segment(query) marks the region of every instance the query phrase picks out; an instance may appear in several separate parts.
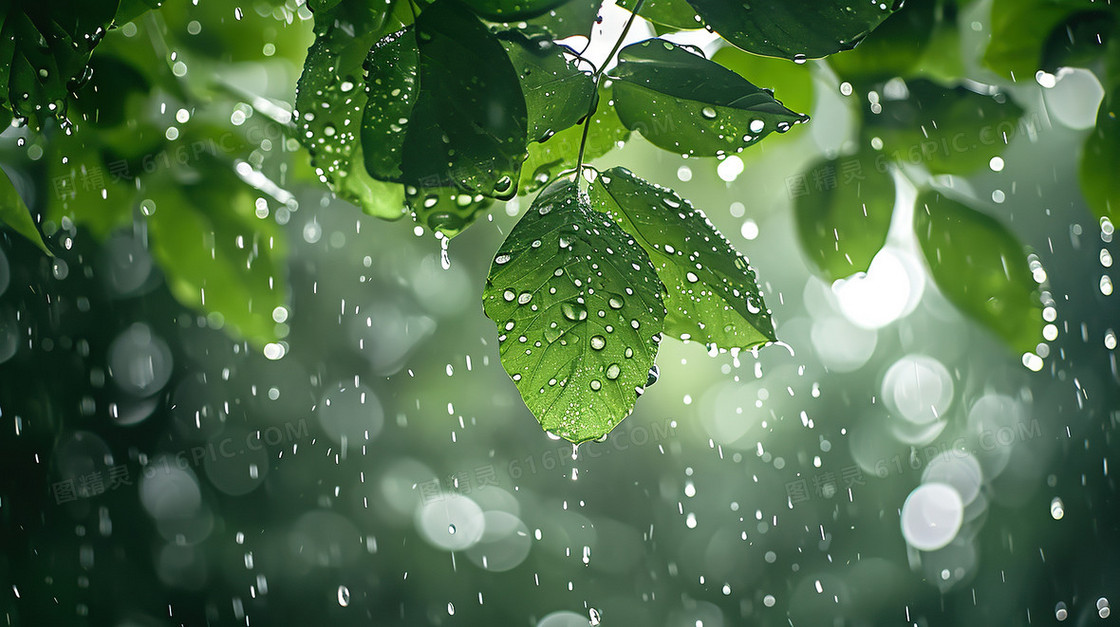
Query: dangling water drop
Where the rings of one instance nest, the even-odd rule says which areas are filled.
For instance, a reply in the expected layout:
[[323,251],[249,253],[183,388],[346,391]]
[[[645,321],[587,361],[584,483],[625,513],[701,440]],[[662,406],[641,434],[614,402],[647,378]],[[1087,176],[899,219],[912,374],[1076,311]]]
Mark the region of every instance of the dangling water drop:
[[440,232],[441,252],[441,265],[444,270],[450,270],[449,247],[450,238]]

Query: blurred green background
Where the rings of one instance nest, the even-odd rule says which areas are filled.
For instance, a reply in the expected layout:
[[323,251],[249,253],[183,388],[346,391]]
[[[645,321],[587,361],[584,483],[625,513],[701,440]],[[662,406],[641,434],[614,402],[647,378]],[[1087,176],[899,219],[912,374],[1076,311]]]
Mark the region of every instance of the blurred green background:
[[[382,222],[337,199],[318,184],[289,128],[294,90],[312,34],[310,12],[294,3],[173,2],[109,33],[95,54],[94,95],[76,102],[77,129],[9,127],[0,137],[0,164],[40,222],[53,258],[8,229],[0,237],[0,625],[589,625],[955,625],[1098,624],[1120,593],[1117,487],[1110,465],[1120,410],[1115,331],[1120,315],[1112,290],[1113,222],[1088,210],[1078,179],[1078,159],[1104,93],[1098,67],[1057,69],[1010,81],[978,61],[998,25],[990,2],[961,3],[905,71],[939,81],[966,76],[975,94],[991,85],[1023,111],[1008,128],[964,111],[966,142],[931,150],[904,136],[888,170],[899,190],[885,244],[866,273],[833,283],[822,277],[794,222],[794,203],[832,188],[806,169],[823,157],[845,160],[892,137],[859,122],[903,107],[918,78],[878,86],[856,65],[745,60],[742,73],[814,119],[728,159],[686,159],[655,149],[638,135],[595,164],[624,166],[691,199],[756,267],[783,343],[750,355],[709,354],[703,346],[665,340],[658,358],[661,376],[607,441],[574,448],[544,435],[498,362],[494,325],[481,312],[481,291],[492,254],[530,200],[501,204],[449,245],[450,268],[442,268],[439,242],[409,220]],[[998,221],[1024,243],[1041,298],[1045,340],[1027,357],[951,304],[932,281],[910,223],[917,190],[911,181],[941,189]],[[626,12],[609,6],[594,34],[612,43]],[[715,48],[703,32],[678,37]],[[632,37],[650,36],[653,27],[640,20]]]

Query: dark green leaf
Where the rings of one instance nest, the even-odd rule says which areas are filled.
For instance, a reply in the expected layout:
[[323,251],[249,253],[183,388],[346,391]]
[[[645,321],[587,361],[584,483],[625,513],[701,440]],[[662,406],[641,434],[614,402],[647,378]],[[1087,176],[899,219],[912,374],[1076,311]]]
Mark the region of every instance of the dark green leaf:
[[652,143],[666,150],[703,156],[735,153],[760,140],[772,131],[784,132],[794,124],[806,121],[808,117],[794,112],[781,105],[771,93],[757,87],[740,76],[675,44],[659,39],[652,39],[626,47],[620,52],[614,87],[615,107],[623,123],[632,130],[637,130]]
[[470,225],[493,204],[493,200],[481,195],[473,195],[449,188],[431,188],[421,189],[413,187],[405,187],[405,196],[408,206],[412,209],[415,220],[433,231],[437,231],[449,238],[456,236]]
[[286,301],[285,242],[282,233],[271,220],[258,218],[255,214],[256,193],[219,164],[207,169],[196,183],[177,184],[167,178],[156,182],[143,194],[151,203],[146,221],[151,237],[151,253],[162,269],[172,293],[179,302],[206,312],[258,347],[278,339],[272,312]]
[[[529,193],[539,189],[562,171],[575,169],[584,126],[580,125],[559,132],[543,143],[530,143],[528,147],[528,157],[522,168],[519,193]],[[630,132],[621,122],[614,107],[610,104],[609,89],[601,88],[596,111],[591,117],[585,149],[585,160],[595,159],[618,147],[629,138]]]
[[918,197],[914,216],[916,233],[933,279],[946,298],[964,312],[1001,337],[1015,350],[1021,353],[1033,351],[1042,338],[1043,321],[1040,302],[1036,294],[1037,286],[1028,267],[1023,247],[1013,234],[993,218],[973,210],[934,191],[926,191]]
[[543,27],[560,39],[576,35],[588,36],[595,24],[601,5],[601,0],[568,0],[541,15],[525,21],[531,26]]
[[395,34],[373,47],[367,60],[367,97],[361,137],[368,172],[375,178],[424,187],[453,187],[498,198],[515,196],[521,165],[525,158],[527,123],[525,102],[516,73],[498,39],[456,0],[439,0],[422,11],[415,24],[416,36],[409,29]]
[[510,30],[499,33],[499,39],[506,50],[520,80],[528,117],[527,138],[532,141],[544,141],[556,133],[574,125],[586,115],[595,92],[595,83],[589,75],[580,71],[564,57],[564,48],[554,43],[547,32],[533,32],[529,34],[522,30]]
[[47,254],[54,256],[46,246],[39,231],[34,222],[28,208],[18,193],[4,169],[0,169],[0,226],[7,226],[26,238],[37,246]]
[[502,365],[515,382],[524,401],[546,430],[575,443],[603,437],[631,412],[639,393],[645,388],[656,355],[665,312],[662,301],[663,288],[646,254],[614,222],[590,209],[586,198],[571,180],[562,179],[544,189],[501,246],[490,269],[484,294],[484,310],[497,325]]
[[1054,74],[1062,67],[1076,66],[1089,67],[1105,53],[1107,45],[1114,33],[1117,23],[1117,14],[1112,11],[1085,11],[1074,14],[1053,29],[1043,45],[1040,68]]
[[853,48],[874,28],[902,5],[901,1],[893,0],[891,5],[868,2],[857,3],[846,0],[813,0],[809,2],[790,2],[786,0],[753,0],[748,4],[723,0],[688,0],[707,25],[725,39],[741,49],[758,54],[800,60],[823,57],[836,52]]
[[9,106],[17,116],[27,118],[32,127],[37,129],[44,120],[65,114],[66,102],[71,92],[87,78],[87,65],[92,51],[111,24],[117,9],[117,0],[98,1],[80,0],[53,0],[49,2],[12,2],[0,9],[0,105]]
[[[675,29],[698,29],[704,26],[694,8],[685,0],[645,0],[641,7],[640,16],[656,24]],[[638,0],[621,0],[616,4],[630,11],[637,5]]]
[[923,78],[907,82],[908,95],[905,99],[881,101],[882,114],[865,116],[866,134],[880,137],[884,145],[883,151],[889,157],[916,165],[922,164],[933,174],[970,174],[987,165],[993,157],[1001,154],[1012,137],[1026,129],[1018,120],[1024,111],[1003,94],[992,96],[982,95],[962,87],[946,88]]
[[991,33],[988,46],[983,55],[983,63],[990,69],[1004,76],[1017,80],[1031,80],[1041,66],[1042,47],[1056,27],[1076,11],[1082,8],[1069,0],[993,0],[991,12]]
[[855,49],[830,57],[828,62],[841,78],[854,81],[877,81],[899,76],[907,76],[923,55],[934,31],[944,18],[942,0],[907,0],[903,8],[893,14],[861,42]]
[[661,281],[667,287],[665,331],[669,335],[727,349],[737,348],[750,349],[776,339],[771,318],[749,263],[715,228],[702,212],[671,190],[644,181],[623,168],[615,167],[600,174],[590,188],[592,207],[611,216],[649,255]]
[[886,241],[895,202],[895,186],[891,174],[874,161],[870,154],[818,161],[803,174],[804,187],[795,195],[794,215],[802,248],[818,274],[830,282],[859,272],[866,272],[873,258]]
[[1117,166],[1120,162],[1120,103],[1120,89],[1111,94],[1103,100],[1098,110],[1096,126],[1086,140],[1081,158],[1079,174],[1082,191],[1091,210],[1100,218],[1106,217],[1115,222],[1120,222],[1120,177],[1117,172]]
[[360,86],[362,82],[362,64],[376,34],[376,30],[354,37],[348,29],[333,23],[321,30],[309,51],[297,88],[295,105],[299,127],[298,139],[309,151],[312,165],[321,179],[341,198],[357,205],[369,215],[387,219],[396,219],[406,214],[400,186],[371,178],[364,167],[362,144],[357,136],[367,96]]
[[119,26],[128,23],[148,11],[160,8],[165,0],[121,0],[114,21],[115,25]]
[[493,21],[509,21],[523,19],[541,15],[563,3],[566,0],[464,0],[465,4],[480,16]]
[[74,109],[81,119],[86,120],[98,126],[107,127],[117,126],[137,117],[137,107],[143,103],[151,86],[143,75],[129,62],[100,52],[91,59],[89,66],[92,72],[90,80],[74,94]]

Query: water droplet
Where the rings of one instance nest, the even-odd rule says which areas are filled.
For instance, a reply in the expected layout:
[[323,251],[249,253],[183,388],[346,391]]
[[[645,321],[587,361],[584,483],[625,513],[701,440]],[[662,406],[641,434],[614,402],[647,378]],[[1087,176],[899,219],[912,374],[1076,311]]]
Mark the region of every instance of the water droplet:
[[711,107],[704,107],[701,111],[701,115],[705,118],[709,119],[713,119],[717,117],[717,113],[715,109]]
[[526,291],[517,296],[517,301],[519,305],[524,305],[530,302],[533,296],[531,292]]
[[449,615],[454,615],[455,611],[455,607],[454,607],[453,603],[449,602],[447,605],[447,611]]
[[561,311],[565,318],[572,321],[581,321],[587,319],[587,312],[585,307],[577,303],[577,304],[566,302],[561,305]]
[[454,535],[457,531],[457,527],[453,524],[449,524],[448,529],[449,536],[450,535]]
[[694,273],[690,271],[690,272],[686,273],[686,279],[691,283],[695,283],[699,281],[698,276]]
[[749,123],[749,128],[751,132],[757,134],[763,131],[765,127],[764,121],[760,119],[754,119]]
[[600,612],[595,608],[593,607],[589,609],[589,622],[591,627],[596,627],[600,624],[601,620]]
[[608,299],[608,305],[613,309],[621,309],[624,305],[624,301],[622,297],[618,295],[611,295]]
[[338,602],[341,607],[347,607],[350,602],[350,593],[347,587],[343,585],[339,585],[337,593],[337,598]]
[[648,374],[646,388],[650,387],[658,381],[660,376],[660,371],[658,366],[655,363],[650,369]]
[[799,64],[799,65],[804,64],[807,60],[806,54],[802,54],[798,53],[800,54],[795,54],[793,59],[794,63]]
[[617,380],[621,373],[621,369],[618,363],[611,363],[606,369],[605,376],[610,380]]
[[495,257],[494,263],[498,265],[503,265],[509,261],[511,257],[507,254],[500,254]]
[[591,337],[590,341],[590,345],[592,349],[597,350],[601,350],[605,347],[606,339],[601,335],[596,335]]
[[516,297],[516,293],[510,289],[508,289],[503,292],[503,296],[504,300],[508,302],[512,302]]
[[512,179],[508,176],[502,176],[495,184],[494,191],[500,194],[504,194],[510,191],[513,185]]
[[594,379],[590,381],[590,388],[594,391],[598,391],[602,388],[602,383],[598,379]]
[[1056,497],[1051,501],[1050,510],[1051,515],[1054,520],[1061,520],[1064,516],[1064,504],[1060,497]]

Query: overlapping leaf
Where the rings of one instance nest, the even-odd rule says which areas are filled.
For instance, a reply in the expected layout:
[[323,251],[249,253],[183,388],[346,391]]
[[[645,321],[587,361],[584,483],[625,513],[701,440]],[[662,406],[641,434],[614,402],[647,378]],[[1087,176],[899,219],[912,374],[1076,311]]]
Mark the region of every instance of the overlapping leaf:
[[662,298],[662,286],[645,252],[609,218],[592,210],[574,182],[563,178],[545,189],[502,244],[490,269],[484,294],[485,313],[497,324],[502,365],[515,382],[524,401],[545,429],[574,443],[601,438],[630,413],[654,363],[665,313]]
[[599,174],[590,189],[592,207],[609,215],[643,248],[652,260],[658,276],[667,289],[665,332],[671,336],[714,345],[723,349],[739,348],[749,349],[776,339],[771,318],[748,260],[732,246],[701,212],[671,190],[643,181],[624,168],[616,167]]
[[0,226],[8,226],[43,250],[48,255],[52,254],[43,241],[42,237],[38,230],[26,205],[12,183],[6,172],[0,169]]
[[1117,164],[1120,164],[1120,88],[1103,100],[1098,110],[1096,126],[1086,139],[1082,153],[1079,172],[1082,191],[1090,208],[1099,217],[1106,217],[1113,221],[1120,221],[1120,176],[1117,176]]
[[749,3],[720,0],[688,0],[707,25],[725,39],[741,49],[757,54],[795,59],[817,58],[853,48],[874,28],[902,5],[901,0],[894,0],[890,3],[868,2],[852,2],[848,0],[813,0],[809,2],[790,2],[786,0],[753,0]]
[[499,33],[499,39],[508,54],[520,80],[528,118],[527,138],[532,141],[545,141],[556,133],[573,126],[586,115],[595,93],[595,84],[591,77],[578,69],[564,57],[564,48],[554,43],[550,34],[542,30],[527,32],[523,30],[510,30]]
[[614,87],[615,107],[623,123],[632,130],[638,130],[652,143],[666,150],[705,156],[738,152],[774,131],[784,132],[796,123],[807,121],[808,117],[786,109],[770,92],[757,87],[738,75],[682,47],[660,39],[652,39],[626,47],[620,52]]
[[515,194],[521,166],[525,156],[527,124],[526,107],[517,75],[497,38],[457,0],[438,0],[419,15],[414,28],[398,32],[373,47],[367,60],[367,102],[363,118],[361,138],[367,169],[372,177],[422,187],[453,187],[498,198],[510,198]]
[[1020,352],[1033,351],[1042,338],[1043,322],[1037,288],[1027,264],[1022,244],[998,221],[934,191],[927,191],[919,196],[914,214],[915,230],[933,279],[946,298],[964,312],[1001,337],[1014,349]]
[[[696,10],[685,0],[645,0],[641,7],[640,16],[656,24],[675,29],[698,29],[704,26],[699,17]],[[621,0],[616,4],[632,12],[637,5],[638,0]]]

